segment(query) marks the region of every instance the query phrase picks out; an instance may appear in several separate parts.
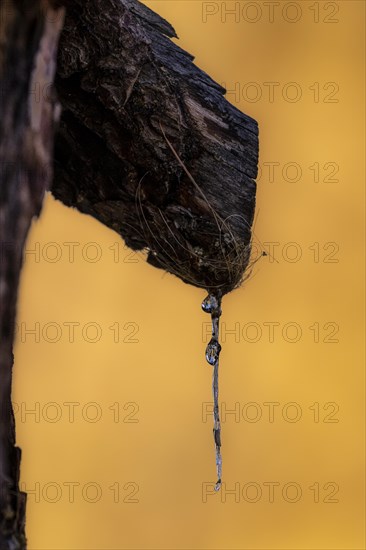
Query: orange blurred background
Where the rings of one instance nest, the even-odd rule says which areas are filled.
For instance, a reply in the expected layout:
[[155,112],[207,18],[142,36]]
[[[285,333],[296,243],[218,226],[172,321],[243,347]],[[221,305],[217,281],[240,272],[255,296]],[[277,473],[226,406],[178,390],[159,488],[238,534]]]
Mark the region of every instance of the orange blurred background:
[[204,360],[208,319],[199,306],[206,294],[145,263],[142,257],[127,250],[117,235],[91,218],[63,206],[48,195],[41,218],[34,223],[28,242],[18,310],[14,395],[18,443],[23,448],[22,485],[29,492],[27,530],[30,550],[185,549],[364,549],[364,377],[363,373],[364,311],[364,49],[365,3],[351,0],[332,2],[211,2],[166,0],[145,2],[172,23],[180,37],[179,45],[196,55],[196,63],[230,91],[226,98],[260,123],[260,169],[254,242],[271,254],[258,262],[244,287],[223,298],[220,398],[222,422],[223,487],[220,493],[212,495],[215,469],[211,414],[211,369]]

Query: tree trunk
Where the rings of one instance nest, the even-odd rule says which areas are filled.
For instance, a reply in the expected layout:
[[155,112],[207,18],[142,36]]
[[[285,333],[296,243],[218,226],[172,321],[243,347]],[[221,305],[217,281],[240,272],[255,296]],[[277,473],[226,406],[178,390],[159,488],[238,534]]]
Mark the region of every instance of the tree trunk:
[[[12,350],[16,309],[16,303],[24,242],[33,216],[39,213],[44,193],[51,180],[52,143],[55,114],[55,102],[49,93],[55,71],[58,36],[63,22],[63,12],[50,6],[47,1],[22,2],[14,0],[1,5],[0,36],[0,186],[0,332],[1,343],[0,368],[0,550],[25,549],[25,513],[26,495],[19,491],[20,459],[20,449],[15,446],[15,431],[11,400],[11,386],[13,357]],[[49,97],[37,93],[37,89],[48,91]]]

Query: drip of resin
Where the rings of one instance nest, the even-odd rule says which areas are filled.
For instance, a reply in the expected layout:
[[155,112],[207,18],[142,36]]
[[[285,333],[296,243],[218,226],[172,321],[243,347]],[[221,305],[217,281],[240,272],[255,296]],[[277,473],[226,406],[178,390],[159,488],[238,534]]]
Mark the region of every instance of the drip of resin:
[[217,491],[221,488],[222,470],[221,443],[221,429],[219,411],[219,403],[218,399],[219,393],[218,385],[219,363],[219,357],[221,349],[221,346],[219,342],[219,320],[222,312],[221,307],[221,296],[217,295],[209,294],[202,303],[202,307],[203,311],[211,315],[212,327],[212,337],[206,348],[206,360],[213,368],[213,382],[212,386],[213,390],[214,407],[213,414],[214,426],[213,430],[216,454],[216,467],[218,479],[215,486],[215,490]]

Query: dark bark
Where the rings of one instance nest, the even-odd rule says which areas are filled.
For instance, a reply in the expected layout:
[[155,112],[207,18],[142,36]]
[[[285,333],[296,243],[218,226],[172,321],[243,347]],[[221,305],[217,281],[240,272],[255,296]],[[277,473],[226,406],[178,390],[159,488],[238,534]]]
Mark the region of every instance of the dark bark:
[[177,275],[186,282],[214,291],[228,292],[240,283],[249,260],[251,232],[255,203],[255,179],[257,172],[258,148],[257,123],[228,103],[223,96],[225,90],[192,63],[193,57],[171,42],[176,33],[169,23],[135,0],[73,0],[68,2],[68,11],[60,43],[56,85],[63,108],[61,126],[56,143],[53,194],[65,203],[93,216],[121,235],[133,250],[148,249],[148,262]]
[[[60,10],[52,9],[46,1],[22,2],[14,0],[1,4],[0,21],[0,240],[0,334],[1,343],[0,366],[0,550],[13,550],[25,548],[25,513],[26,495],[19,490],[20,461],[20,449],[15,446],[15,431],[11,400],[11,390],[13,355],[12,350],[16,309],[16,303],[24,242],[33,216],[39,213],[44,193],[51,180],[51,165],[55,102],[51,96],[49,87],[54,76],[58,36],[62,26],[63,15]],[[49,90],[47,97],[32,92],[38,87]]]

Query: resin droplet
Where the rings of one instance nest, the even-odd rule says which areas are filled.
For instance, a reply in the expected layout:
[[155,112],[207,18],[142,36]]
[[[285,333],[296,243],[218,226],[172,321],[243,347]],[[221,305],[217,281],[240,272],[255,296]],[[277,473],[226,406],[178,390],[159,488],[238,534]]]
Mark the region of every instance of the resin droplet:
[[221,433],[220,429],[216,429],[214,428],[213,430],[215,443],[216,445],[221,447]]
[[206,313],[210,313],[220,317],[221,313],[221,300],[215,296],[213,295],[208,295],[204,300],[202,303],[202,308]]
[[216,483],[214,489],[216,492],[220,490],[222,482],[220,478]]
[[206,351],[206,359],[209,364],[213,366],[219,359],[219,355],[221,350],[221,346],[218,341],[214,338],[212,338],[207,346]]
[[214,409],[213,413],[214,427],[213,431],[216,455],[216,467],[218,480],[215,486],[215,492],[221,489],[222,468],[221,445],[221,429],[219,413],[219,397],[218,384],[219,358],[221,347],[219,343],[219,319],[222,313],[221,306],[221,295],[217,295],[209,294],[202,303],[202,310],[211,314],[212,328],[212,337],[206,349],[206,359],[209,364],[213,366],[213,378],[212,387],[214,403]]

